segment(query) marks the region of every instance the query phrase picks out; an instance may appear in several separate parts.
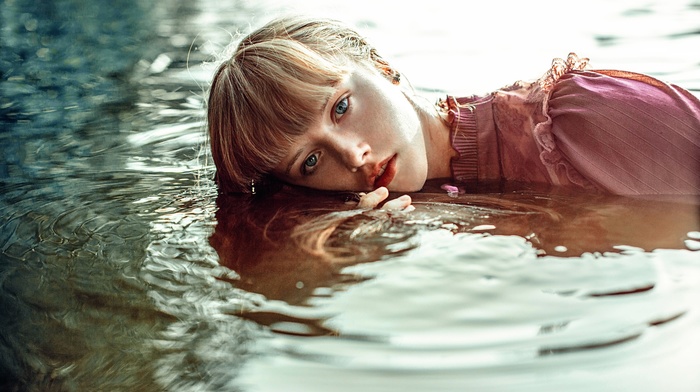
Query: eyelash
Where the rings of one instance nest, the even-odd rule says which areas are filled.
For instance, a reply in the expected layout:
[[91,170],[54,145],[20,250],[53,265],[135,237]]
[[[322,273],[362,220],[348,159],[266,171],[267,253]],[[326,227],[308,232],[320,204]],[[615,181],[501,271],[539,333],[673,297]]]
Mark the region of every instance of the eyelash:
[[[320,158],[320,154],[318,153],[313,153],[306,158],[302,164],[301,171],[304,176],[310,175],[314,173],[318,164]],[[308,166],[307,164],[311,158],[315,158],[313,165]]]
[[[350,108],[350,104],[349,97],[346,96],[341,99],[335,106],[332,114],[334,118],[336,121],[345,114],[347,113]],[[342,105],[343,107],[342,112],[338,112]]]

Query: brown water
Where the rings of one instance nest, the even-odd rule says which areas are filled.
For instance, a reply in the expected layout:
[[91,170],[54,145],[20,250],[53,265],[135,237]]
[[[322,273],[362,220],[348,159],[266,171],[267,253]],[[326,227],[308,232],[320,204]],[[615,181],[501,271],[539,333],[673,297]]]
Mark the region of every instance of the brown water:
[[[360,1],[344,3],[303,2],[131,2],[95,5],[69,0],[48,4],[17,0],[2,3],[0,131],[3,149],[0,167],[0,390],[337,391],[591,390],[700,391],[700,337],[700,201],[695,198],[651,200],[513,187],[451,198],[434,183],[414,196],[416,212],[352,211],[344,197],[287,190],[271,197],[217,196],[203,144],[202,98],[213,58],[236,30],[256,25],[284,9],[311,11],[347,20],[363,29],[426,95],[477,93],[544,72],[551,58],[574,50],[593,58],[595,65],[646,72],[693,89],[700,90],[700,3],[689,1],[637,3],[593,1],[581,9],[574,24],[551,2],[492,2],[468,10],[464,2],[400,4]],[[500,26],[522,26],[522,20],[548,20],[512,31]],[[464,65],[471,67],[461,78],[446,78]],[[472,28],[468,45],[463,43],[463,22]],[[445,64],[445,72],[434,73],[434,62]],[[329,234],[322,247],[317,233]]]

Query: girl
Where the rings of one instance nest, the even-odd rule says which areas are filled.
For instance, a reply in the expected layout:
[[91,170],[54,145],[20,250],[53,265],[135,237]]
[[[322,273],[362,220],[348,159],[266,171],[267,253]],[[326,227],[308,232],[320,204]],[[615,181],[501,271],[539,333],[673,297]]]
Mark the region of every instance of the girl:
[[[241,40],[231,57],[220,65],[212,81],[208,105],[208,124],[217,182],[222,192],[260,192],[284,183],[322,190],[370,192],[359,202],[361,207],[373,207],[388,196],[388,191],[409,192],[420,190],[429,178],[451,178],[454,185],[477,191],[487,185],[505,181],[526,184],[542,184],[626,195],[651,194],[700,194],[700,101],[686,90],[659,81],[649,76],[621,71],[586,69],[587,61],[571,53],[566,60],[555,59],[550,70],[534,83],[519,82],[485,96],[447,97],[431,108],[412,97],[400,75],[355,31],[335,21],[294,17],[274,20]],[[392,202],[391,208],[407,207],[411,199],[405,196]]]

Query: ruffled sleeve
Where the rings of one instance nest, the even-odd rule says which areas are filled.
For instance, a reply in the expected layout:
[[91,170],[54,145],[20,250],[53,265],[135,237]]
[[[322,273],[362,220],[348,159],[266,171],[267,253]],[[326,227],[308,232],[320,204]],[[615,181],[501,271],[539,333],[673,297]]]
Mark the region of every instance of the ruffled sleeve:
[[556,59],[550,70],[538,81],[535,94],[542,103],[541,112],[544,119],[533,127],[533,136],[540,150],[540,159],[554,177],[566,174],[566,180],[581,186],[593,186],[606,192],[631,195],[652,194],[700,194],[700,101],[686,90],[660,81],[650,76],[618,70],[586,70],[587,61],[570,54],[566,60]]
[[584,177],[560,154],[556,141],[551,132],[552,119],[548,114],[548,99],[560,77],[566,74],[585,67],[588,59],[580,59],[572,53],[566,60],[555,59],[549,71],[540,79],[534,83],[521,81],[496,91],[493,95],[493,119],[498,138],[501,173],[503,179],[510,182],[531,183],[561,186],[574,186],[594,189],[596,187]]
[[538,146],[540,160],[547,170],[550,183],[557,185],[575,185],[589,189],[596,188],[594,184],[579,172],[563,155],[557,145],[556,139],[552,132],[553,120],[549,113],[549,99],[557,83],[563,76],[576,71],[584,71],[588,66],[589,58],[580,58],[574,53],[569,53],[566,59],[557,58],[553,59],[551,67],[533,86],[526,100],[531,103],[536,103],[542,116],[543,121],[533,124],[532,135]]

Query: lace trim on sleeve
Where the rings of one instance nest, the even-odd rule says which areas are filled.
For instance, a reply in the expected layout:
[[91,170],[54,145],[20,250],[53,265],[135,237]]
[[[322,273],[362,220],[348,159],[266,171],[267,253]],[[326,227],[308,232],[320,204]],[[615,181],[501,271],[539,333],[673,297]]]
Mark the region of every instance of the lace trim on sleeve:
[[550,70],[545,73],[538,81],[541,88],[544,92],[549,92],[560,78],[567,73],[574,71],[581,71],[586,69],[590,60],[584,57],[580,59],[575,53],[571,52],[565,60],[561,58],[556,58],[552,60],[552,64]]
[[580,58],[573,52],[567,56],[566,60],[559,58],[553,59],[551,68],[537,81],[537,87],[528,99],[542,102],[541,110],[546,120],[537,124],[533,130],[533,135],[540,148],[540,159],[548,170],[553,183],[559,185],[564,184],[557,172],[562,169],[569,182],[585,188],[593,189],[597,188],[592,183],[577,171],[567,159],[561,154],[554,136],[551,131],[552,125],[552,120],[548,113],[549,105],[549,100],[552,90],[557,82],[563,75],[575,71],[583,71],[588,67],[589,58]]

